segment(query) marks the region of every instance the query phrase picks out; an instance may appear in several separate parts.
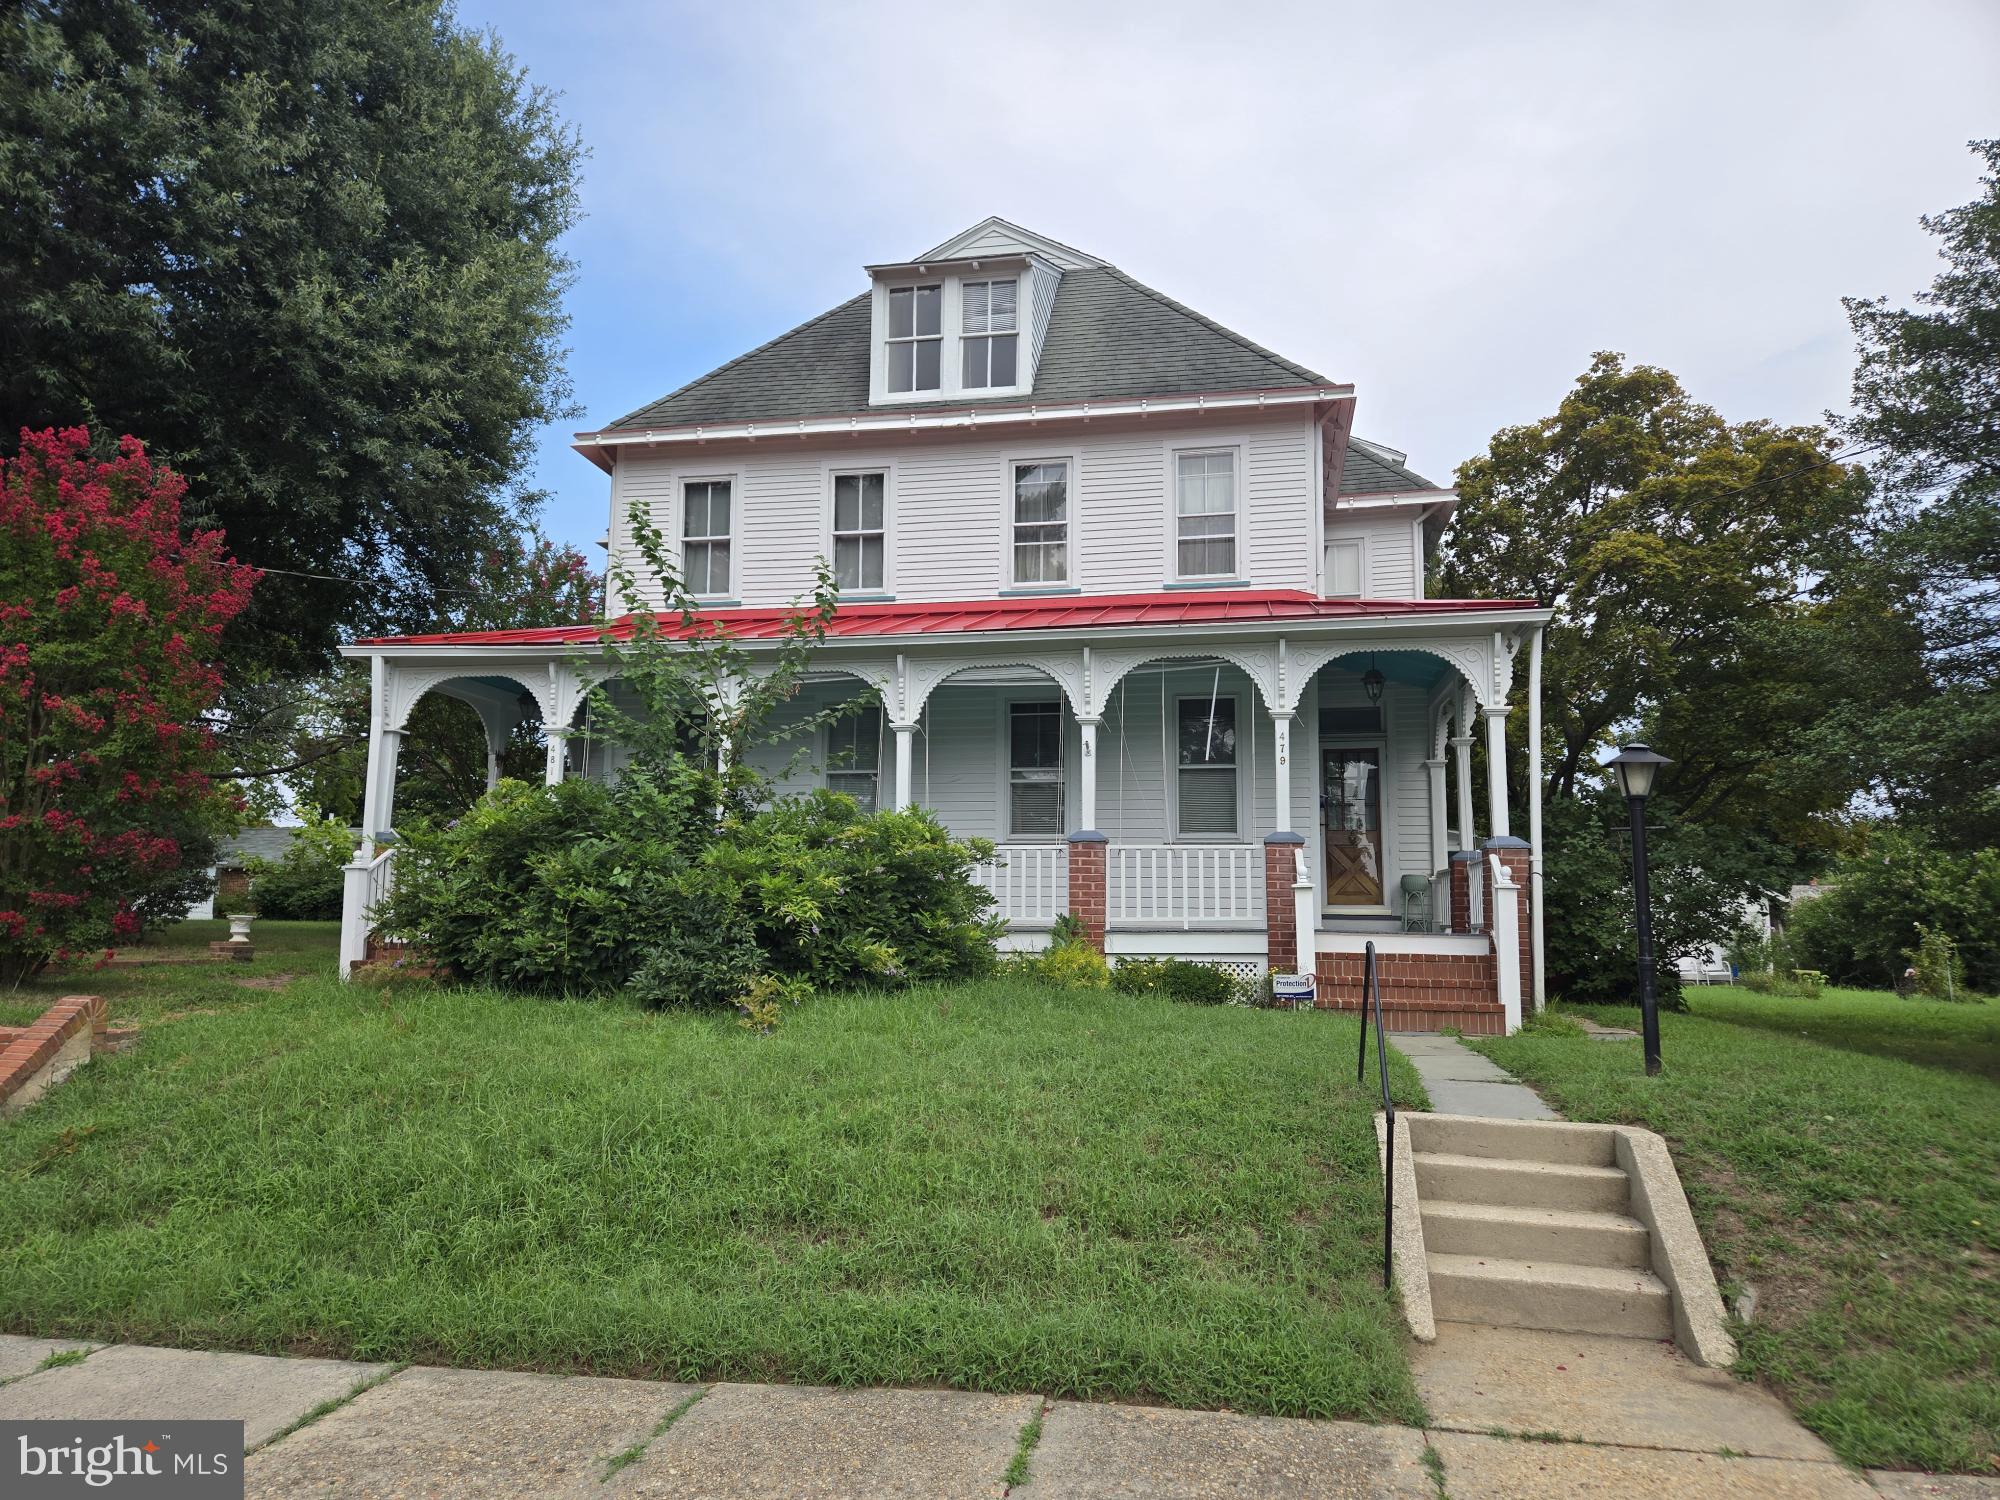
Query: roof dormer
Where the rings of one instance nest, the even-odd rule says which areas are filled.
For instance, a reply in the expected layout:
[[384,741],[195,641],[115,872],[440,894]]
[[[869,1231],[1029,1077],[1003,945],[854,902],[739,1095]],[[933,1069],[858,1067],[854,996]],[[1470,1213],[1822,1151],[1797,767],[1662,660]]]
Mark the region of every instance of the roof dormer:
[[872,287],[870,401],[876,405],[1016,397],[1029,395],[1054,300],[1064,269],[1099,264],[1082,253],[997,219],[987,219],[913,262],[868,266]]

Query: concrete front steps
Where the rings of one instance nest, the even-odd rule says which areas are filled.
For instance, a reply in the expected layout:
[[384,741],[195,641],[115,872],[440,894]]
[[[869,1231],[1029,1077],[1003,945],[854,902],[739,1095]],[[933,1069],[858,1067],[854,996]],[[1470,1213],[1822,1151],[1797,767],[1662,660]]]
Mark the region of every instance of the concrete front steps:
[[1408,1151],[1409,1174],[1399,1170],[1399,1192],[1414,1187],[1415,1215],[1399,1215],[1397,1254],[1407,1309],[1421,1305],[1428,1318],[1411,1318],[1420,1339],[1429,1316],[1438,1321],[1679,1342],[1698,1363],[1730,1363],[1735,1353],[1722,1329],[1721,1301],[1663,1142],[1650,1132],[1615,1126],[1419,1114],[1398,1116],[1398,1151]]

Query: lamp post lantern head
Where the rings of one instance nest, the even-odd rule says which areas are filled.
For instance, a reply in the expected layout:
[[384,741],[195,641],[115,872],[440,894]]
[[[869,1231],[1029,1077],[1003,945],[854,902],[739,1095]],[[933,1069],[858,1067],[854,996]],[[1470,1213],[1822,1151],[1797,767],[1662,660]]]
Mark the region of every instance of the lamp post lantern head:
[[1673,763],[1670,759],[1659,754],[1643,743],[1631,743],[1622,747],[1618,755],[1609,762],[1617,771],[1623,792],[1629,800],[1643,800],[1649,796],[1660,768]]

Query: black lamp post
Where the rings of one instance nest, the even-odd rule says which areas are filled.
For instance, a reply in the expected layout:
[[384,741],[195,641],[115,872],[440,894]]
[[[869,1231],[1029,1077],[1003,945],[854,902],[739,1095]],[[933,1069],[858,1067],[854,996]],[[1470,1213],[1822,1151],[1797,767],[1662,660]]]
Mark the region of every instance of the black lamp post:
[[1628,805],[1631,826],[1637,926],[1638,966],[1645,1070],[1648,1075],[1657,1075],[1661,1070],[1660,1040],[1650,924],[1650,905],[1644,820],[1644,808],[1660,768],[1673,762],[1642,743],[1626,744],[1610,762],[1617,770]]

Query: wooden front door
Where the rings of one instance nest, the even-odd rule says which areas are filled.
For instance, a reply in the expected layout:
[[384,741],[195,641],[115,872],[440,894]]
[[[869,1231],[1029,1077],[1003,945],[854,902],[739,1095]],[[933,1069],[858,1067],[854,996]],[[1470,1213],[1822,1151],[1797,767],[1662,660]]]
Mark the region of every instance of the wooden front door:
[[1380,781],[1381,751],[1375,748],[1336,747],[1323,750],[1321,803],[1326,866],[1324,904],[1329,907],[1379,906],[1384,903]]

